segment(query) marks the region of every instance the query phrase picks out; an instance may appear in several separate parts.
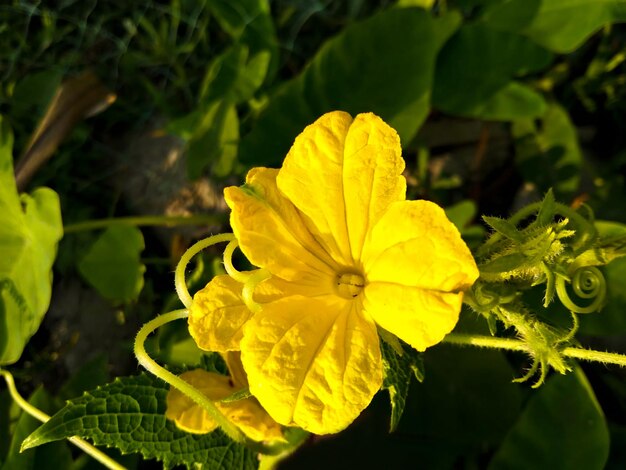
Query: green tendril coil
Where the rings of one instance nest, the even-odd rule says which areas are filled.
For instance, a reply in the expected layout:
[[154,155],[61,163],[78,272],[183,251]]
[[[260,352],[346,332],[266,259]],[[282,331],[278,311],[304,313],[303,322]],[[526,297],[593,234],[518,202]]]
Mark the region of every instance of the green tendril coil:
[[581,306],[575,303],[568,294],[566,287],[566,279],[559,276],[556,280],[556,293],[563,305],[571,311],[575,313],[585,314],[597,311],[602,305],[606,296],[606,282],[602,273],[598,268],[590,266],[578,268],[572,277],[571,283],[573,291],[578,298],[583,299],[594,299],[588,306]]

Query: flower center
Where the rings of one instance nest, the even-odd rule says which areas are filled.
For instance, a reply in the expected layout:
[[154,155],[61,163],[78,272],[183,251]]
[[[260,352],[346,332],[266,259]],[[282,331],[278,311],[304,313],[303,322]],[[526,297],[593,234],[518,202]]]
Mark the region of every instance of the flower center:
[[361,274],[353,272],[345,272],[337,275],[336,280],[336,287],[338,295],[348,299],[357,297],[361,292],[365,285],[364,277]]

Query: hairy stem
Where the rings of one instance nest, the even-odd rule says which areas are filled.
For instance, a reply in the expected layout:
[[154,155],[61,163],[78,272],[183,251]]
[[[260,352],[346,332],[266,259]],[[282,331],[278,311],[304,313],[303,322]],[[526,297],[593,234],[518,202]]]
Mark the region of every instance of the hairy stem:
[[[50,418],[50,416],[27,402],[19,393],[16,387],[12,374],[8,371],[0,369],[0,375],[3,376],[7,384],[8,390],[12,398],[21,409],[28,414],[43,423],[47,422]],[[125,468],[114,460],[86,441],[76,436],[67,439],[73,444],[108,468],[115,470],[125,470]]]
[[[203,408],[220,427],[223,432],[234,441],[245,445],[254,451],[267,455],[277,455],[285,452],[302,443],[283,442],[268,444],[254,441],[248,438],[218,410],[214,403],[205,395],[193,386],[156,363],[147,353],[144,345],[148,336],[158,328],[172,321],[187,318],[189,314],[187,309],[181,309],[158,316],[144,325],[139,331],[135,340],[134,353],[139,363],[151,373],[182,392]],[[243,399],[247,391],[239,391],[236,397],[226,397],[232,399]]]
[[151,373],[179,390],[190,398],[208,412],[212,419],[219,425],[223,432],[233,440],[242,443],[246,441],[245,437],[238,428],[231,423],[217,408],[209,398],[196,388],[156,363],[147,353],[145,349],[145,342],[148,336],[158,328],[163,325],[172,321],[180,319],[187,318],[189,314],[186,309],[177,310],[158,316],[144,325],[139,331],[136,338],[134,346],[134,353],[139,363]]
[[222,242],[229,242],[235,239],[235,235],[231,233],[214,235],[200,241],[190,247],[182,256],[175,270],[175,289],[181,301],[186,308],[190,307],[192,302],[192,298],[186,286],[185,273],[186,266],[195,255],[209,246]]
[[233,265],[232,258],[234,251],[238,246],[238,241],[235,239],[229,243],[224,251],[223,260],[225,269],[228,275],[237,281],[245,284],[251,276],[252,272],[242,272],[237,270]]
[[[446,343],[464,346],[472,346],[495,349],[524,352],[530,353],[530,349],[523,341],[509,338],[499,338],[487,336],[456,333],[449,333],[442,342]],[[613,364],[626,367],[626,355],[617,353],[605,352],[574,347],[567,347],[561,350],[562,356],[593,362],[598,362],[606,364]]]

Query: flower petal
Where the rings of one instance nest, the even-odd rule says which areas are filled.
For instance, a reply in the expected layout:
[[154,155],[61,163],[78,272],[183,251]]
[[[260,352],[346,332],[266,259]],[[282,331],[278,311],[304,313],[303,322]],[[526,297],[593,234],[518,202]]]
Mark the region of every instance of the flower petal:
[[246,325],[242,342],[242,361],[247,374],[251,392],[274,419],[283,425],[296,426],[317,434],[338,433],[350,424],[370,402],[374,394],[379,390],[382,380],[382,367],[376,325],[361,314],[360,302],[344,300],[333,296],[311,298],[292,296],[264,305],[262,310]]
[[232,350],[239,350],[239,343],[242,337],[242,327],[253,314],[244,304],[241,295],[243,285],[227,275],[221,275],[215,277],[202,289],[195,294],[190,309],[190,313],[188,321],[190,334],[201,349],[212,351],[224,352]]
[[[187,396],[177,389],[172,387],[168,393],[166,400],[167,406],[166,417],[174,421],[179,428],[192,433],[205,433],[210,432],[217,428],[217,423],[210,417],[206,411]],[[181,378],[198,389],[212,400],[218,400],[226,397],[233,393],[232,388],[229,383],[229,377],[199,369],[186,372],[180,375]]]
[[254,441],[285,441],[282,431],[282,427],[268,415],[255,398],[250,398],[229,403],[218,403],[217,406],[219,410],[245,434]]
[[306,128],[296,139],[284,161],[277,180],[278,186],[283,194],[306,216],[305,223],[328,252],[342,265],[352,265],[352,260],[346,223],[345,206],[343,192],[343,160],[345,140],[352,120],[351,116],[345,112],[335,111],[322,116]]
[[274,275],[287,280],[312,285],[330,285],[335,267],[334,262],[311,235],[302,220],[300,215],[291,202],[281,194],[276,186],[276,178],[278,170],[263,168],[255,168],[248,173],[245,187],[227,187],[224,192],[226,201],[232,210],[231,217],[231,225],[237,238],[241,250],[254,265],[267,269]]
[[249,386],[246,374],[241,361],[241,355],[240,351],[230,351],[221,355],[226,363],[234,388],[240,388],[238,389],[248,388]]
[[392,202],[406,200],[406,179],[401,175],[406,165],[401,155],[400,139],[397,132],[373,113],[358,114],[349,130],[345,143],[343,179],[347,222],[352,254],[355,260],[361,259],[362,249],[367,232],[374,226]]
[[378,325],[392,333],[419,351],[423,351],[427,348],[438,343],[453,329],[457,322],[462,303],[463,293],[449,293],[393,284],[375,282],[367,285],[364,290],[364,311],[371,316]]
[[455,226],[448,220],[442,208],[431,202],[425,201],[404,201],[391,204],[369,235],[364,251],[363,259],[364,269],[368,282],[385,282],[446,292],[465,290],[471,286],[478,277],[479,273],[475,261]]
[[359,260],[365,235],[391,202],[405,199],[406,183],[401,174],[404,168],[399,138],[395,131],[372,113],[360,114],[353,120],[347,113],[336,111],[324,115],[304,130],[296,139],[281,168],[277,181],[280,189],[306,217],[305,222],[313,234],[333,257],[343,266],[350,266]]
[[[245,399],[228,403],[215,403],[216,407],[235,425],[247,436],[256,441],[284,440],[281,428],[254,399]],[[179,390],[172,388],[168,393],[166,400],[167,404],[166,417],[174,421],[179,428],[192,433],[205,433],[210,432],[217,428],[217,425],[204,409]],[[227,397],[238,390],[230,384],[229,377],[199,369],[183,373],[180,377],[198,389],[214,402]]]

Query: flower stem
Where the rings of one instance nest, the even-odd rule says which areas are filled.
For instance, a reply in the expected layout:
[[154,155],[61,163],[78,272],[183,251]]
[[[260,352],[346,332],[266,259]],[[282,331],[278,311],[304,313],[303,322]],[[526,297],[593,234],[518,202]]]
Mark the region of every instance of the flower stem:
[[64,234],[106,228],[114,225],[135,226],[166,226],[168,227],[186,225],[198,225],[219,224],[223,222],[222,217],[215,215],[196,215],[194,216],[145,216],[110,218],[104,219],[92,220],[66,225],[64,228]]
[[180,319],[187,318],[189,314],[186,309],[177,310],[158,316],[145,324],[139,331],[135,340],[134,351],[136,357],[139,363],[151,373],[179,390],[190,398],[208,412],[211,418],[219,425],[223,432],[233,440],[240,443],[244,443],[246,439],[244,435],[220,412],[209,398],[196,388],[156,363],[147,353],[145,349],[145,342],[148,336],[158,328],[163,325],[172,321]]
[[443,340],[444,343],[459,345],[475,346],[482,348],[500,349],[524,352],[529,352],[529,349],[523,341],[506,338],[500,338],[480,335],[476,335],[457,333],[449,333]]
[[181,301],[187,309],[190,307],[192,302],[192,298],[187,288],[185,278],[185,269],[190,260],[198,253],[211,245],[223,242],[229,242],[235,239],[234,234],[230,233],[214,235],[200,241],[190,247],[182,256],[175,270],[175,289]]
[[599,362],[607,364],[615,364],[626,368],[626,355],[615,353],[605,352],[572,347],[568,347],[563,350],[563,355],[573,358],[593,362]]
[[[43,423],[47,422],[50,418],[50,416],[27,402],[19,393],[16,387],[12,374],[8,371],[0,369],[0,375],[3,376],[7,384],[8,390],[11,396],[18,406],[25,412]],[[67,439],[73,444],[98,461],[108,468],[114,470],[127,470],[123,466],[86,441],[76,436]]]
[[[475,335],[456,333],[449,333],[442,342],[446,343],[464,346],[474,346],[478,347],[523,352],[529,353],[530,349],[523,341],[509,338],[499,338],[480,335]],[[605,352],[574,347],[567,347],[561,350],[562,356],[593,362],[598,362],[608,364],[613,364],[626,367],[626,355],[617,353]]]

